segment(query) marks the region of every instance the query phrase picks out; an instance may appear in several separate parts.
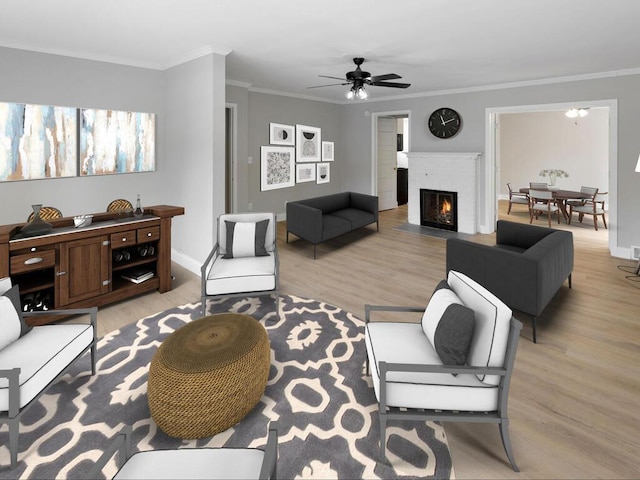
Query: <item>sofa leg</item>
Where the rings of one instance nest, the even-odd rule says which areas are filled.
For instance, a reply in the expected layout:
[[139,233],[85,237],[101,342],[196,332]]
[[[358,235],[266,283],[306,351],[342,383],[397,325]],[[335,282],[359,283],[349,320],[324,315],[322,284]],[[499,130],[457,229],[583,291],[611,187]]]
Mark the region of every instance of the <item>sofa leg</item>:
[[313,250],[314,256],[313,254],[314,261],[316,258],[316,249],[317,245],[315,243],[314,245],[314,252]]
[[568,287],[571,288],[572,288],[572,274],[569,274],[568,279]]
[[536,324],[536,316],[533,316],[532,319],[532,323],[533,339],[533,343],[537,343]]
[[286,231],[286,243],[289,243],[289,231]]

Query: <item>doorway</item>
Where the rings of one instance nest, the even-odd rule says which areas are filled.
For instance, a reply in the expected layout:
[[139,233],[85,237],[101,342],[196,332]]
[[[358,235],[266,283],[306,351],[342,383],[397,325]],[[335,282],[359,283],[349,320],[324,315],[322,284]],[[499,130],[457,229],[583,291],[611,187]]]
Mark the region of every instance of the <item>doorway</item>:
[[[393,112],[380,112],[372,114],[372,181],[371,190],[372,194],[378,196],[379,202],[379,211],[394,209],[403,204],[403,196],[406,186],[406,154],[410,149],[410,111],[395,111]],[[404,163],[401,159],[404,154]]]
[[485,116],[486,124],[486,166],[484,170],[485,178],[480,181],[485,184],[482,213],[485,219],[481,219],[481,233],[493,233],[498,213],[498,201],[500,186],[504,182],[500,175],[501,171],[500,158],[500,116],[504,114],[520,114],[549,112],[567,110],[578,105],[584,108],[606,109],[608,113],[608,153],[607,157],[608,177],[601,185],[608,190],[608,240],[610,253],[615,256],[625,256],[623,252],[618,252],[617,241],[617,100],[604,100],[600,101],[586,101],[566,103],[487,108]]

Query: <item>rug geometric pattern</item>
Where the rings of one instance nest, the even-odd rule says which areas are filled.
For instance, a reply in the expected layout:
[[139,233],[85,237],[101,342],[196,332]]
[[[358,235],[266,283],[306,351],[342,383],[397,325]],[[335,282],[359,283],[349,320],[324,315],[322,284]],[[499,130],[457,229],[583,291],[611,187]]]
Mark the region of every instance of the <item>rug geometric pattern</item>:
[[[0,430],[0,478],[83,478],[115,434],[126,424],[133,427],[132,446],[136,450],[188,447],[264,447],[269,422],[277,419],[279,426],[278,477],[283,478],[451,478],[453,474],[450,455],[444,431],[439,423],[390,421],[387,430],[387,462],[379,462],[377,403],[369,377],[364,374],[364,322],[348,312],[319,301],[290,296],[281,296],[282,317],[274,314],[274,300],[269,297],[243,299],[231,298],[209,302],[209,313],[229,311],[251,315],[263,324],[269,335],[272,357],[268,383],[261,401],[241,422],[214,437],[197,440],[174,439],[161,431],[150,417],[146,396],[148,367],[154,353],[164,338],[181,326],[200,317],[200,303],[188,304],[148,317],[105,336],[99,340],[97,374],[91,377],[88,357],[76,362],[67,374],[23,418],[20,429],[19,465],[11,471],[8,467],[8,431],[5,425]],[[113,460],[102,471],[110,479],[117,470]]]

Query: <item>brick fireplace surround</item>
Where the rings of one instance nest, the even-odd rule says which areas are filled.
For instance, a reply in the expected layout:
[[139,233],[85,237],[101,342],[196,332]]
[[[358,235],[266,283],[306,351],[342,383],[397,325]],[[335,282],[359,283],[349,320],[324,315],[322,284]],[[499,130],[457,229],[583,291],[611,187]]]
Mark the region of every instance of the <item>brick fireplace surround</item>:
[[411,152],[407,154],[408,160],[408,223],[420,226],[420,188],[457,192],[458,210],[458,232],[462,233],[473,234],[479,231],[478,225],[479,163],[483,154],[474,152],[468,153],[450,153]]

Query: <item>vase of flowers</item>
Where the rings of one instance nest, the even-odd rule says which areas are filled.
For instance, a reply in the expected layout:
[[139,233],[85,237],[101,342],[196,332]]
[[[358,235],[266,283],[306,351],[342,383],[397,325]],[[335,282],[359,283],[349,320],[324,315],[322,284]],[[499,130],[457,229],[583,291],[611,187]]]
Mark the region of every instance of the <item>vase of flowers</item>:
[[559,169],[545,169],[540,171],[539,175],[543,177],[549,177],[549,183],[552,187],[556,185],[557,178],[562,177],[566,178],[570,176],[566,171]]

